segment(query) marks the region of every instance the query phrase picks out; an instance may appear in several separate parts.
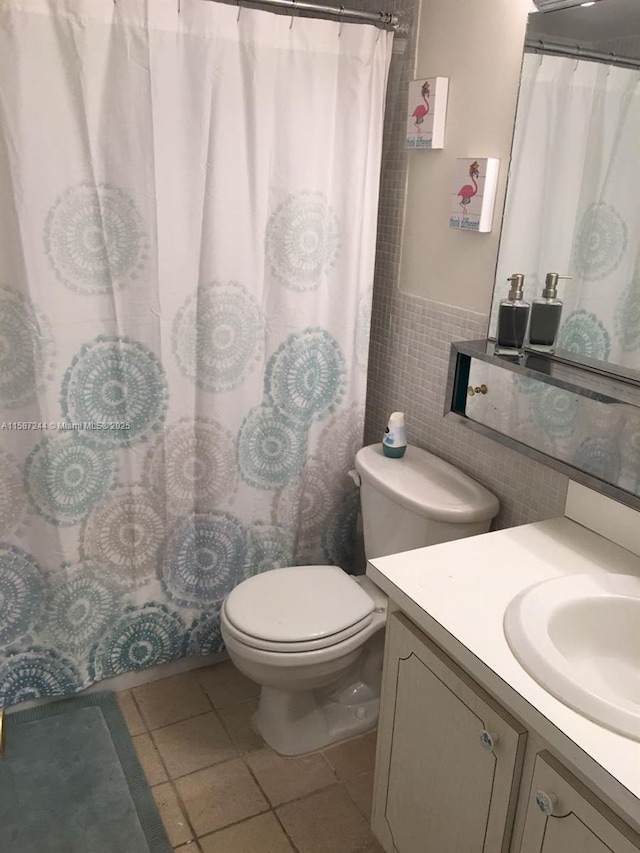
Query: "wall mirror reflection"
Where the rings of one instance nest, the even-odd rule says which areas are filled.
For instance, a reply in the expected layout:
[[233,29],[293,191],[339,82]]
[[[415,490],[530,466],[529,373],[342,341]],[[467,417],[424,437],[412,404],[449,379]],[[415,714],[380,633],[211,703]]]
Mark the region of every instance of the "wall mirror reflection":
[[[638,506],[638,501],[627,501],[622,492],[640,499],[640,409],[635,405],[608,397],[606,384],[602,393],[577,393],[556,384],[549,384],[478,359],[472,359],[468,379],[469,389],[488,388],[488,392],[468,395],[465,402],[465,416],[503,436],[508,436],[510,447],[514,442],[544,454],[561,465],[555,467],[568,473],[566,466],[586,475],[581,481],[633,506]],[[611,491],[606,486],[612,486],[621,491]]]
[[529,302],[542,295],[547,273],[572,276],[559,282],[558,297],[563,304],[556,344],[558,355],[579,361],[591,359],[606,363],[607,369],[640,378],[640,7],[639,0],[600,0],[596,3],[550,12],[536,12],[529,16],[506,202],[497,268],[489,336],[495,338],[498,302],[508,295],[508,277],[517,272],[525,274],[524,297]]

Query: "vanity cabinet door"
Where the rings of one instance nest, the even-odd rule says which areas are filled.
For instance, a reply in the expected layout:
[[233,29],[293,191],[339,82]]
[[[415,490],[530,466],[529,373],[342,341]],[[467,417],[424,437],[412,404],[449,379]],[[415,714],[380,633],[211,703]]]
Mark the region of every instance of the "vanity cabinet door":
[[374,831],[387,853],[501,853],[508,849],[526,737],[525,731],[479,687],[402,615],[395,613],[389,619],[382,706],[378,732],[378,748],[372,823]]
[[627,827],[603,804],[549,754],[544,752],[537,755],[529,799],[522,843],[519,853],[637,853],[640,849],[640,837]]

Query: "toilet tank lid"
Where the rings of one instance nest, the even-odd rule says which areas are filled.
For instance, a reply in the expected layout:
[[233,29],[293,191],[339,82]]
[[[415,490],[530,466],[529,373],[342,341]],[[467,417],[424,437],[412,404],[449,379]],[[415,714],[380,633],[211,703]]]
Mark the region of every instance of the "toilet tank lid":
[[439,522],[456,523],[470,523],[486,521],[498,514],[499,501],[490,491],[454,466],[423,449],[409,445],[403,458],[389,458],[384,455],[380,443],[361,448],[356,455],[355,464],[361,479],[411,511]]

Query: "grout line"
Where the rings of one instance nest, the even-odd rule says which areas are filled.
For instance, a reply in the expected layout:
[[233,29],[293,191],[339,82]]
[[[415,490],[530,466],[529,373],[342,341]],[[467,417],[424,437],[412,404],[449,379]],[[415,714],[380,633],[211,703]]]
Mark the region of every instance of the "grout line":
[[249,764],[244,755],[241,755],[242,759],[249,773],[253,779],[269,805],[270,809],[274,811],[274,807],[269,796]]
[[209,836],[220,832],[229,828],[234,827],[247,822],[253,818],[265,815],[273,812],[273,809],[267,805],[268,806],[255,813],[233,821],[220,827],[217,829],[200,835],[198,838],[205,838]]
[[339,780],[337,778],[336,780],[322,787],[298,796],[290,800],[288,800],[273,807],[274,810],[287,807],[294,804],[304,801],[316,795],[327,791],[336,787],[340,787],[345,788],[344,784]]
[[322,757],[327,765],[333,773],[336,778],[338,778],[338,775],[336,770],[331,763],[328,757],[325,755],[323,750],[320,750],[319,753]]
[[212,699],[205,688],[195,676],[195,680],[199,688],[206,698],[212,710],[216,710]]
[[[197,839],[197,834],[192,824],[187,810],[180,794],[173,780],[161,753],[156,744],[152,731],[148,731],[151,742],[158,755],[161,764],[167,776],[167,782],[158,784],[169,784],[173,791],[185,821],[192,835],[192,839]],[[199,844],[197,849],[199,850]]]
[[169,784],[170,784],[183,815],[183,817],[188,827],[192,834],[192,839],[197,839],[198,836],[192,823],[185,805],[179,792],[172,779],[169,777]]
[[[222,826],[217,829],[199,836],[198,841],[202,839],[207,839],[220,833],[230,828],[239,826],[252,820],[257,817],[269,814],[275,814],[273,808],[268,808],[249,816]],[[298,853],[297,849],[294,844],[294,850]]]
[[[184,819],[192,835],[191,841],[195,840],[197,836],[189,818],[186,808],[172,780],[167,767],[161,754],[157,747],[151,730],[147,728],[144,733],[148,735],[152,744],[158,755],[158,758],[164,770],[167,777],[166,781],[153,786],[149,785],[150,791],[162,784],[169,784],[173,791]],[[142,713],[132,689],[131,696],[141,718],[145,726],[148,724]],[[169,828],[165,826],[165,830],[169,835]],[[201,852],[199,845],[194,849]]]
[[[230,727],[228,727],[218,709],[214,708],[217,717],[222,727],[230,741],[235,747],[240,755],[244,755],[245,751],[240,749],[235,740],[231,732]],[[243,705],[253,700],[249,699],[235,704],[239,705]],[[263,747],[267,745],[263,742]],[[250,751],[256,751],[254,750],[247,750]]]
[[[360,813],[367,823],[371,830],[372,802],[371,804],[370,813],[368,814],[359,806],[355,799],[350,792],[346,782],[344,785],[346,792],[356,809]],[[354,780],[360,778],[360,776],[354,777]],[[372,790],[372,801],[373,799],[373,792]]]
[[[289,835],[276,809],[278,809],[301,802],[314,796],[315,795],[337,787],[342,788],[347,800],[351,803],[358,814],[365,822],[373,839],[377,840],[373,834],[371,827],[371,821],[357,806],[351,797],[343,781],[338,780],[337,782],[308,793],[295,799],[282,804],[274,808],[273,811],[276,817],[290,841],[296,853],[301,853]],[[362,845],[349,853],[357,853],[366,849],[372,843],[371,838]]]
[[158,726],[148,729],[149,732],[154,732],[163,730],[171,726],[186,722],[189,720],[204,716],[211,713],[212,708],[202,712],[198,712],[190,716],[186,717]]
[[176,775],[170,775],[167,766],[162,757],[161,751],[152,736],[152,742],[160,758],[162,763],[166,770],[169,780],[176,781],[186,778],[188,776],[237,760],[242,757],[240,753],[219,760]]
[[274,808],[273,813],[276,820],[280,826],[285,836],[289,842],[294,852],[295,853],[302,853],[302,852],[295,843],[293,839],[290,835],[286,827]]
[[[138,703],[135,695],[132,688],[129,692],[131,699],[136,709],[145,729],[145,733],[149,733],[149,729],[146,720]],[[128,691],[122,691],[123,693]]]

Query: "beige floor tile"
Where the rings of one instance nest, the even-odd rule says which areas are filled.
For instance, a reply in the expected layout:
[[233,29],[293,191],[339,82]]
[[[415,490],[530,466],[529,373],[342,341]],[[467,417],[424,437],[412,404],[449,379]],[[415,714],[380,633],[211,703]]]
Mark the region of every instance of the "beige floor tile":
[[225,661],[208,667],[195,670],[194,674],[207,693],[216,708],[221,708],[241,702],[258,696],[260,691],[259,686],[242,675],[230,661]]
[[151,789],[161,816],[171,844],[175,847],[181,845],[193,838],[192,834],[173,789],[170,783],[165,783]]
[[200,839],[202,853],[294,853],[293,849],[281,827],[273,813],[266,813],[239,824],[232,826]]
[[371,816],[373,792],[374,774],[372,770],[346,782],[345,786],[355,804],[360,810],[365,818],[370,821]]
[[262,738],[252,727],[252,718],[258,706],[258,696],[250,700],[227,706],[218,710],[218,714],[236,747],[243,753],[262,748],[266,745]]
[[145,774],[149,786],[154,786],[166,781],[168,777],[157,751],[149,734],[141,734],[132,739]]
[[179,721],[211,710],[211,706],[198,682],[191,673],[185,673],[161,680],[135,688],[133,692],[141,712],[149,728],[153,729]]
[[335,783],[336,777],[321,755],[317,753],[305,756],[288,758],[280,756],[268,747],[248,753],[245,758],[256,778],[274,807]]
[[201,853],[201,848],[197,841],[193,840],[183,845],[178,846],[173,848],[176,853]]
[[340,779],[350,779],[369,771],[373,770],[375,763],[376,739],[376,730],[366,734],[323,750],[324,754]]
[[364,847],[357,851],[357,853],[385,853],[384,849],[376,839],[371,842]]
[[129,690],[117,693],[117,699],[130,733],[132,737],[140,734],[146,732],[146,727],[133,697],[132,691]]
[[203,714],[153,731],[153,738],[171,778],[177,778],[237,755],[237,750],[228,737],[215,712]]
[[268,809],[268,804],[242,760],[236,759],[212,767],[181,778],[175,783],[197,835],[203,835],[257,814]]
[[341,785],[336,785],[304,799],[293,802],[278,808],[277,812],[288,834],[301,853],[355,853],[374,839],[365,820],[350,799]]

